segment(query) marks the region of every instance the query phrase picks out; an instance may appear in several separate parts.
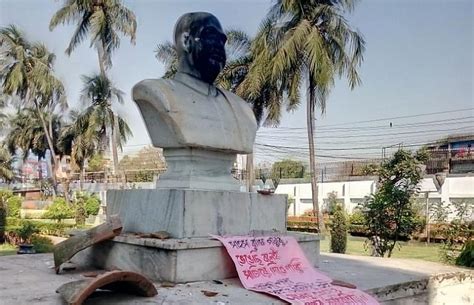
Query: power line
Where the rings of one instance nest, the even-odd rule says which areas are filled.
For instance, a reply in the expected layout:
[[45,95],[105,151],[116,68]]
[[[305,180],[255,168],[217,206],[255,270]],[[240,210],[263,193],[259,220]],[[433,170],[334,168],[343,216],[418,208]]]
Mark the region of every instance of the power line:
[[[461,112],[469,111],[470,110],[474,110],[474,108],[463,108],[465,109],[460,109],[443,111],[428,113],[426,113],[411,115],[392,117],[383,118],[379,119],[366,120],[362,121],[356,121],[344,123],[334,124],[324,125],[320,125],[319,128],[324,127],[342,126],[347,125],[354,124],[358,124],[374,122],[378,122],[388,120],[393,120],[418,117],[427,116],[429,116],[443,114]],[[304,128],[281,127],[279,128],[292,129],[306,129]]]

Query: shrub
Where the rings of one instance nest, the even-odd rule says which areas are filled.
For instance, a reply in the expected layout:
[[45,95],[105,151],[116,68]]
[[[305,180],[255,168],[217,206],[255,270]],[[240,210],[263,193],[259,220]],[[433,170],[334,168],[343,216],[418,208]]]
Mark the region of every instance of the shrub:
[[13,196],[7,199],[7,217],[13,217],[18,218],[20,217],[20,213],[21,205],[23,200],[21,197],[17,196]]
[[6,205],[1,199],[0,202],[0,243],[2,243],[5,241],[5,237],[6,221],[7,223],[6,216],[7,216]]
[[364,214],[361,210],[357,209],[355,209],[351,215],[349,217],[349,223],[351,224],[360,225],[365,223],[365,218]]
[[464,245],[460,254],[456,259],[455,264],[460,266],[469,267],[474,267],[474,241],[472,240],[468,240]]
[[88,216],[93,215],[97,215],[99,211],[100,207],[100,200],[94,195],[90,195],[85,202],[85,207],[86,213]]
[[48,253],[53,252],[54,248],[54,246],[52,242],[49,238],[41,236],[34,234],[31,238],[31,242],[34,246],[36,253]]
[[35,225],[35,224],[29,221],[25,221],[22,226],[18,229],[18,234],[22,242],[27,244],[31,243],[31,239],[32,235],[39,232],[39,230]]
[[75,212],[73,208],[67,204],[64,198],[56,198],[53,202],[47,209],[46,213],[44,214],[44,218],[53,219],[57,220],[59,224],[63,219],[70,218],[74,218],[75,216]]
[[331,252],[338,253],[345,253],[347,244],[347,224],[346,220],[345,213],[341,205],[336,205],[334,209],[331,225],[330,226],[331,242],[330,244]]

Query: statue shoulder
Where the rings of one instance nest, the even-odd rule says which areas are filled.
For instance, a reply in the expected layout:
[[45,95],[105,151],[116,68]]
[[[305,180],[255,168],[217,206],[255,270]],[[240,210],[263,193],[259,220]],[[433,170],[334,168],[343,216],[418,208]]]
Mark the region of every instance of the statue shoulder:
[[257,124],[255,116],[250,104],[237,95],[231,92],[226,90],[220,89],[227,97],[232,104],[240,109],[241,109],[246,118],[248,118],[250,124],[255,125],[255,129],[257,128]]
[[145,79],[136,84],[132,89],[132,97],[134,101],[138,104],[143,103],[147,103],[151,104],[160,111],[170,112],[170,101],[173,97],[171,88],[172,88],[171,80],[165,79]]

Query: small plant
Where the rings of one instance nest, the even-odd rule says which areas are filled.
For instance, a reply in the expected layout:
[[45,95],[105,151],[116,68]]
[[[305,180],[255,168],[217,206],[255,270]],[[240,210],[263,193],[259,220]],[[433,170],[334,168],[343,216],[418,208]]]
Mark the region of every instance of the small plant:
[[33,245],[36,252],[37,253],[49,253],[53,252],[54,246],[52,242],[49,238],[41,236],[34,234],[31,238],[31,242]]
[[326,211],[329,215],[333,215],[335,211],[338,204],[337,199],[337,192],[334,191],[327,194],[328,195],[328,199],[327,204]]
[[455,264],[460,266],[469,267],[471,268],[474,267],[474,241],[472,240],[468,240],[464,245],[460,254],[456,259]]
[[[443,227],[442,233],[445,240],[441,249],[441,257],[445,262],[453,264],[457,263],[458,259],[466,248],[473,247],[468,243],[472,241],[474,229],[474,222],[470,221],[473,210],[472,202],[463,200],[452,202],[455,214],[455,218],[447,225]],[[465,254],[462,256],[461,261],[469,254]]]
[[27,244],[31,244],[31,239],[32,235],[39,232],[38,228],[31,222],[27,221],[25,222],[24,222],[22,226],[19,228],[18,233],[22,243]]
[[347,244],[347,223],[344,210],[341,205],[337,204],[335,207],[330,226],[331,242],[330,244],[331,252],[336,253],[345,253]]

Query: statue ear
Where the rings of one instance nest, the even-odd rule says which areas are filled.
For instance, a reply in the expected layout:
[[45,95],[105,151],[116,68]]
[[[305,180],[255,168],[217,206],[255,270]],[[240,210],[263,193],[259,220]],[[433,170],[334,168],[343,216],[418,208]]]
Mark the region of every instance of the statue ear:
[[191,48],[191,38],[189,32],[184,32],[181,34],[180,41],[180,42],[184,51],[188,53],[190,52]]

